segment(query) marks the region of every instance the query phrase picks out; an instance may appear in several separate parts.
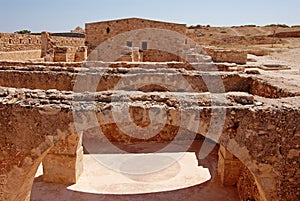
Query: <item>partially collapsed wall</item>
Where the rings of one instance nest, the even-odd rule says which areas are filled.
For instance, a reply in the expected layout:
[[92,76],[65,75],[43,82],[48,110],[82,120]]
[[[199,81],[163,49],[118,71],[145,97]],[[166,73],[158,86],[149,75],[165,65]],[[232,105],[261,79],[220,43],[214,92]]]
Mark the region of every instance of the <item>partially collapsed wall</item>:
[[[127,135],[115,125],[125,124],[121,120],[116,122],[112,117],[112,107],[125,100],[125,91],[129,98],[130,114],[136,125],[145,126],[149,124],[148,108],[156,108],[157,126],[163,126],[161,132],[148,140],[156,142],[173,140],[179,128],[185,133],[177,140],[191,140],[193,123],[181,118],[181,112],[185,111],[194,120],[199,120],[199,129],[195,134],[206,136],[210,123],[212,115],[210,95],[205,86],[194,72],[186,72],[183,76],[195,90],[194,94],[185,93],[176,77],[178,72],[182,73],[184,69],[143,69],[138,68],[132,69],[116,68],[106,69],[107,73],[103,75],[99,87],[98,93],[89,93],[77,94],[73,92],[73,85],[76,75],[85,76],[82,80],[82,90],[87,90],[101,72],[94,69],[78,68],[60,68],[60,72],[58,67],[45,67],[45,71],[38,67],[24,67],[22,73],[18,73],[22,67],[3,67],[1,80],[5,78],[16,79],[12,82],[4,82],[0,85],[31,88],[34,90],[10,88],[2,88],[0,93],[1,117],[0,129],[3,134],[0,139],[1,147],[1,177],[6,185],[1,187],[1,195],[4,200],[22,200],[29,196],[31,186],[36,169],[40,162],[44,160],[46,179],[53,182],[64,183],[75,183],[82,169],[82,148],[80,144],[81,131],[76,130],[73,123],[73,109],[79,112],[80,122],[87,121],[83,117],[91,111],[96,112],[97,120],[107,139],[113,142],[130,143],[142,140]],[[299,150],[297,143],[300,130],[300,112],[296,94],[278,89],[275,98],[266,98],[274,95],[251,94],[251,86],[255,77],[248,78],[224,73],[222,77],[226,90],[226,118],[220,139],[215,139],[223,149],[219,164],[220,175],[225,185],[237,185],[240,192],[241,198],[263,200],[295,200],[299,194],[298,162]],[[178,91],[174,90],[164,91],[152,85],[132,91],[135,84],[147,79],[150,83],[164,78],[164,83],[168,83],[179,87]],[[122,96],[112,93],[115,86],[121,79],[124,83]],[[94,127],[82,132],[93,141]],[[161,125],[163,115],[159,109],[166,108],[166,125]],[[214,80],[214,72],[206,73]],[[49,87],[53,89],[51,90],[36,90]],[[162,76],[161,72],[168,72],[166,76]],[[193,116],[194,112],[199,112],[199,116]],[[197,99],[197,106],[191,103]],[[29,69],[39,69],[43,71],[33,71]],[[70,168],[64,169],[66,162]],[[244,165],[247,169],[241,169]],[[238,163],[243,165],[239,168]],[[53,90],[55,88],[63,91]],[[70,146],[67,150],[66,145]]]
[[[52,62],[78,62],[85,61],[87,58],[87,48],[84,46],[79,46],[82,45],[82,41],[78,40],[77,41],[69,40],[65,40],[61,38],[60,36],[59,41],[57,37],[55,38],[50,35],[50,33],[46,32],[42,32],[41,38],[42,42],[41,47],[41,57],[45,59],[45,61]],[[63,46],[61,45],[71,44],[68,46]]]

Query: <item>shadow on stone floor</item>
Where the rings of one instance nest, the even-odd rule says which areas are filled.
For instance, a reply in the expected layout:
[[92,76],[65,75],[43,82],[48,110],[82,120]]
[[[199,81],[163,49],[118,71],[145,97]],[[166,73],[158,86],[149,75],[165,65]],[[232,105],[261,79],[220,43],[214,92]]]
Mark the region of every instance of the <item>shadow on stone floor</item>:
[[[121,195],[117,193],[116,194],[104,193],[94,193],[72,190],[72,187],[63,185],[47,183],[43,182],[42,175],[36,177],[33,185],[31,197],[31,201],[54,201],[52,200],[67,201],[71,200],[74,201],[133,201],[236,201],[240,200],[238,196],[237,189],[234,187],[223,187],[217,174],[217,164],[218,156],[217,152],[218,148],[216,147],[206,159],[198,161],[201,166],[208,168],[211,175],[211,179],[201,184],[175,190],[151,193],[133,194],[127,194]],[[99,188],[107,188],[111,192],[115,189],[123,191],[127,188],[135,188],[138,186],[122,185],[107,185],[103,180]],[[89,169],[92,165],[90,162],[86,169]],[[186,178],[182,177],[182,182],[185,182]],[[195,171],[192,168],[187,171]],[[82,186],[83,190],[87,186]],[[118,183],[118,181],[114,181],[113,183]],[[194,161],[194,165],[198,162]],[[143,187],[143,183],[141,183],[141,187]],[[119,179],[119,176],[114,178]],[[163,184],[168,186],[168,183]],[[85,180],[86,182],[90,180]],[[196,160],[195,155],[194,158]]]

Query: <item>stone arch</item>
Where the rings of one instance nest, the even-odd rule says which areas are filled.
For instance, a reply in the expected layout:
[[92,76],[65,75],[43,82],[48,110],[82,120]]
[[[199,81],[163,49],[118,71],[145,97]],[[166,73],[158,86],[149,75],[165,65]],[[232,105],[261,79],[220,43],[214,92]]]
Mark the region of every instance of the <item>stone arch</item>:
[[225,145],[226,149],[242,162],[242,163],[250,172],[254,178],[256,186],[257,186],[259,193],[260,200],[264,201],[271,200],[276,200],[277,196],[274,193],[275,188],[276,190],[276,186],[272,185],[274,184],[273,180],[275,180],[276,176],[273,172],[273,167],[269,165],[257,165],[257,161],[253,160],[249,153],[249,151],[246,147],[242,147],[237,143],[235,139],[230,139],[229,144]]
[[74,163],[73,168],[76,170],[80,161],[78,159],[80,155],[76,148],[81,149],[80,138],[74,137],[73,136],[78,134],[72,128],[72,115],[68,112],[61,112],[60,108],[56,108],[48,106],[31,107],[22,103],[12,105],[1,105],[1,121],[0,130],[3,134],[0,142],[2,147],[0,155],[1,159],[0,168],[1,187],[0,200],[30,200],[30,194],[35,174],[40,163],[47,158],[47,154],[56,154],[63,158],[67,150],[69,157],[76,158],[77,163]]
[[[221,140],[229,133],[223,132],[220,140],[210,139],[221,146],[228,154],[233,155],[235,159],[231,160],[235,162],[233,165],[240,163],[247,168],[253,177],[255,181],[255,186],[257,187],[259,195],[258,194],[259,200],[271,200],[275,198],[274,191],[275,186],[265,185],[271,180],[275,179],[275,176],[272,172],[272,167],[267,165],[265,166],[261,165],[257,165],[256,161],[250,156],[249,151],[246,147],[241,147],[234,138],[230,139],[227,141]],[[117,124],[121,125],[123,123],[121,119],[116,125],[115,119],[109,114],[104,111],[98,116],[99,122],[104,122],[100,126],[102,131],[104,132],[103,139],[110,141],[120,142],[125,144],[129,142],[139,142],[138,140],[125,134],[118,128]],[[171,118],[168,118],[167,123],[163,125],[166,130],[166,132],[159,133],[155,136],[149,139],[155,141],[164,141],[162,140],[170,141],[174,140],[178,130],[174,129],[175,128],[179,129],[179,123],[180,119],[179,111],[174,111],[169,114]],[[189,140],[192,142],[195,138],[196,135],[200,135],[204,137],[207,137],[206,133],[209,126],[209,122],[208,120],[210,117],[208,113],[202,116],[204,119],[200,123],[201,127],[197,134],[192,132],[194,131],[189,130],[189,124],[182,124],[182,128],[184,133],[189,133],[189,135],[181,135],[182,139],[186,136],[185,140]],[[147,125],[147,120],[150,119],[146,116],[142,116],[146,114],[141,112],[140,113],[140,117],[136,117],[135,123],[138,125]],[[91,136],[95,134],[95,130],[91,129],[90,132]],[[163,147],[160,148],[162,149],[154,151],[161,151],[168,150]],[[235,175],[237,180],[240,175]],[[265,172],[266,168],[269,168],[269,171]],[[129,151],[125,149],[120,151]],[[225,168],[230,168],[230,166],[226,166]],[[115,146],[113,142],[111,146]],[[162,116],[159,113],[158,116]],[[170,132],[168,134],[168,128]],[[219,168],[223,168],[219,165]],[[155,125],[158,127],[160,125]],[[87,137],[89,134],[87,132]],[[142,139],[140,142],[144,140]]]

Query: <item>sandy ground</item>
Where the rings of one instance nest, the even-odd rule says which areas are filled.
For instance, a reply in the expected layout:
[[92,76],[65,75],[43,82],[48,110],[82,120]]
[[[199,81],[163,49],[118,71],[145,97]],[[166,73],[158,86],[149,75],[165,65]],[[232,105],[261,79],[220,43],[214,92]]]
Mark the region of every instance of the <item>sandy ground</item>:
[[248,62],[248,64],[253,65],[272,65],[276,64],[286,66],[290,68],[289,70],[259,70],[261,74],[261,77],[266,78],[269,82],[275,86],[280,86],[280,88],[285,88],[290,91],[294,91],[298,93],[300,85],[300,39],[290,39],[290,45],[289,46],[294,48],[286,48],[281,50],[281,52],[274,53],[267,56],[259,57],[252,55],[247,56],[257,61],[255,62]]

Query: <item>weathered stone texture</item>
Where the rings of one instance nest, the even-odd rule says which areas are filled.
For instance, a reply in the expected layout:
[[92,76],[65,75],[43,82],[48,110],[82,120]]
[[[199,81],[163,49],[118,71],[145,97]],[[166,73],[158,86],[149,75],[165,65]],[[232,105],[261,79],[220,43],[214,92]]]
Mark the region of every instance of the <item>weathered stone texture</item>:
[[[49,63],[50,67],[45,67],[38,65],[34,66],[31,62],[32,67],[14,67],[10,65],[23,65],[23,63],[18,63],[12,62],[8,67],[0,67],[0,83],[2,86],[9,87],[37,89],[41,89],[46,90],[51,89],[55,89],[67,91],[72,91],[75,83],[81,81],[76,79],[77,75],[88,75],[87,77],[90,83],[97,81],[97,91],[113,90],[116,84],[121,80],[123,89],[129,89],[135,87],[135,83],[143,83],[146,78],[150,83],[160,81],[160,83],[170,82],[168,87],[174,88],[174,86],[178,86],[177,91],[184,90],[186,89],[180,89],[183,78],[189,82],[194,92],[207,92],[208,90],[205,82],[201,77],[201,73],[186,71],[177,68],[183,67],[185,65],[181,63],[158,64],[161,67],[170,68],[168,69],[156,69],[154,73],[153,70],[142,69],[143,67],[148,68],[153,66],[153,64],[148,64],[148,65],[140,63],[131,64],[121,63],[116,64],[108,63],[101,63],[102,66],[108,65],[114,68],[92,68],[72,68],[68,66],[79,65],[82,63],[65,63],[65,65],[69,67],[59,68],[55,67],[56,63]],[[295,96],[299,94],[272,85],[266,81],[257,78],[253,79],[248,75],[239,75],[236,73],[221,73],[220,76],[214,77],[214,79],[221,78],[223,82],[226,92],[235,91],[247,92],[251,94],[269,98],[274,98]],[[208,73],[213,76],[213,71]],[[98,79],[100,74],[101,76],[100,82]],[[87,81],[83,80],[86,86]],[[25,66],[30,63],[24,63]],[[94,63],[88,65],[94,66]],[[137,65],[141,68],[136,68]],[[140,73],[146,73],[143,75]]]
[[[227,149],[243,162],[255,177],[256,184],[261,196],[259,200],[297,200],[299,184],[299,179],[296,173],[299,168],[299,162],[296,156],[288,160],[288,153],[292,150],[299,149],[299,125],[299,120],[300,114],[299,110],[293,108],[287,107],[279,100],[272,99],[273,103],[269,103],[277,106],[274,108],[267,106],[242,112],[235,117],[238,121],[233,120],[232,128],[237,128],[235,132],[230,132],[229,136],[234,137],[239,147],[245,147],[247,151],[239,153],[235,152],[235,148],[230,148],[231,144],[227,146]],[[246,161],[251,159],[256,162],[251,164]]]
[[[54,38],[47,32],[42,32],[41,36],[42,40],[42,44],[41,45],[42,49],[41,53],[41,57],[45,59],[45,61],[56,62],[81,62],[86,60],[87,58],[87,48],[84,46],[79,46],[80,42],[81,41],[64,40],[60,36],[59,40],[58,37]],[[68,46],[62,46],[65,44],[71,44]]]
[[[111,21],[91,23],[87,23],[85,32],[86,34],[86,42],[90,52],[103,42],[110,38],[122,33],[138,29],[151,28],[166,29],[170,30],[175,31],[184,35],[186,34],[186,25],[184,24],[167,23],[143,19],[135,18],[128,18],[130,19],[115,20]],[[138,47],[143,48],[140,43]],[[124,41],[124,46],[126,45],[126,41]]]
[[69,47],[63,46],[58,46],[54,47],[54,57],[53,61],[56,62],[78,62],[85,61],[87,58],[87,51],[86,47],[73,47],[67,46]]
[[247,168],[248,167],[242,167],[240,176],[237,183],[237,187],[239,194],[241,200],[252,200],[259,201],[260,199],[258,190],[256,184],[255,179],[252,174]]
[[220,146],[219,155],[218,169],[218,173],[220,176],[222,184],[226,186],[232,186],[236,185],[240,176],[242,166],[243,166],[239,159],[238,159],[224,148],[223,146]]
[[269,37],[276,37],[283,38],[296,37],[300,37],[300,31],[287,31],[283,32],[279,32],[274,34],[269,35]]
[[170,53],[157,50],[153,50],[149,49],[143,51],[143,62],[167,62],[176,61],[178,62],[183,61],[183,58],[181,58],[178,56]]
[[75,153],[69,154],[63,154],[61,153],[57,154],[53,154],[50,152],[43,160],[43,180],[46,182],[62,184],[70,185],[76,183],[83,171],[83,149],[80,145],[80,147]]
[[[40,50],[41,48],[42,40],[41,35],[23,34],[0,33],[0,52],[20,51],[33,50]],[[52,36],[53,41],[59,46],[77,46],[75,47],[84,46],[85,44],[85,39],[83,38],[70,37]]]
[[41,36],[37,35],[23,34],[16,34],[4,33],[0,33],[0,52],[20,51],[33,50],[40,50],[41,46]]
[[210,48],[205,48],[206,51],[209,56],[211,56],[212,60],[215,62],[224,62],[242,64],[246,64],[247,62],[247,51],[229,50],[214,49]]
[[0,60],[13,61],[18,61],[35,60],[40,59],[41,54],[41,50],[28,50],[26,51],[18,51],[4,52],[0,52]]
[[[298,178],[294,177],[298,169],[297,154],[299,150],[297,146],[299,118],[300,112],[294,109],[287,108],[278,100],[278,109],[274,109],[267,99],[264,99],[264,106],[253,106],[253,102],[246,105],[232,100],[239,100],[233,95],[228,104],[233,106],[227,110],[226,122],[219,143],[227,149],[230,153],[223,154],[224,158],[233,159],[231,153],[241,161],[251,172],[254,176],[261,200],[279,199],[284,200],[295,200],[297,194]],[[2,161],[10,166],[1,166],[12,175],[15,167],[19,167],[21,171],[26,173],[26,177],[34,176],[34,171],[26,172],[35,168],[43,158],[40,154],[50,153],[49,158],[45,158],[46,170],[49,163],[54,164],[59,161],[68,159],[70,170],[62,171],[55,181],[65,181],[64,176],[68,175],[74,179],[67,182],[74,182],[80,172],[80,167],[75,169],[77,161],[80,161],[80,154],[74,152],[79,142],[77,137],[73,137],[74,130],[70,124],[73,120],[70,108],[73,95],[60,92],[54,90],[46,92],[25,90],[5,89],[2,94],[2,100],[1,121],[1,129],[6,132],[1,137],[1,147],[8,150],[2,150],[2,157],[6,157]],[[149,118],[143,108],[151,105],[156,106],[164,105],[170,113],[166,129],[152,140],[159,141],[171,141],[177,128],[169,125],[177,125],[180,121],[178,108],[178,103],[174,102],[172,97],[159,98],[159,96],[131,93],[131,100],[141,102],[140,107],[132,110],[132,117],[137,125],[146,126]],[[109,124],[110,120],[109,116],[109,104],[116,104],[117,102],[108,103],[110,94],[104,91],[104,94],[97,96],[97,109],[90,108],[94,111],[98,111],[98,117],[102,127],[109,139],[125,142],[129,142],[119,130],[113,128],[113,124]],[[200,111],[203,116],[200,120],[201,130],[197,132],[204,136],[209,123],[210,108]],[[3,195],[10,199],[13,195],[26,197],[28,193],[19,186],[23,185],[19,179],[24,177],[18,176],[18,182],[14,187],[13,193]],[[188,104],[189,100],[188,96],[182,96],[184,103],[184,108],[191,112],[199,109]],[[83,103],[82,108],[88,108],[92,105],[88,102],[90,94],[84,94],[82,98]],[[200,104],[209,107],[209,103],[205,100],[203,96],[199,96]],[[48,171],[50,175],[60,171],[52,166]],[[7,183],[16,182],[13,178],[7,175]],[[188,129],[191,125],[187,122],[181,126]],[[122,100],[122,97],[115,97],[115,100]],[[57,148],[50,149],[56,143]],[[76,97],[76,101],[80,101],[80,97]],[[31,189],[30,185],[23,189]],[[11,149],[6,144],[12,144]],[[282,161],[289,162],[282,165]],[[48,98],[49,102],[43,102]],[[15,189],[21,189],[17,193]],[[12,188],[6,190],[11,192]],[[156,114],[162,117],[164,115]]]

